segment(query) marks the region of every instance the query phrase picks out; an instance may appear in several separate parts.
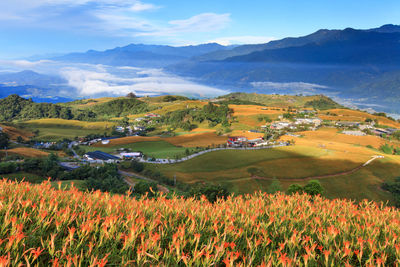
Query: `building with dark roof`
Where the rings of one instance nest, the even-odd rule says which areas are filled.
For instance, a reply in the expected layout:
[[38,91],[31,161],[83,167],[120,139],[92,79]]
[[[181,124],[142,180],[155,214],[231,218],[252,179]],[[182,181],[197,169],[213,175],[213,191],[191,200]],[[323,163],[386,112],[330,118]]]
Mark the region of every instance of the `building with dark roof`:
[[118,160],[119,160],[119,158],[113,155],[100,151],[95,151],[91,152],[87,152],[84,156],[87,160],[92,161],[97,161],[97,160],[110,162],[114,162]]

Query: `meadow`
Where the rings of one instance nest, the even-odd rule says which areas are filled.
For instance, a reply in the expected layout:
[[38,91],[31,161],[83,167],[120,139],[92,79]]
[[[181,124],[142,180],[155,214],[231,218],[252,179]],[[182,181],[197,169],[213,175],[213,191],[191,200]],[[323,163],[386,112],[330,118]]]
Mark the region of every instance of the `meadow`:
[[[396,121],[394,121],[382,116],[378,116],[370,114],[369,113],[355,110],[347,109],[331,109],[329,110],[325,110],[324,112],[320,112],[319,116],[320,118],[325,120],[342,121],[364,122],[366,119],[370,119],[377,120],[380,125],[384,125],[389,127],[400,128],[400,123]],[[334,117],[330,114],[335,114]]]
[[[297,183],[304,186],[311,179],[318,179],[326,190],[325,196],[329,198],[345,197],[359,201],[366,198],[378,201],[392,201],[390,194],[380,189],[382,182],[391,181],[400,175],[400,157],[393,155],[385,155],[380,152],[376,149],[385,141],[381,138],[372,136],[352,136],[341,134],[335,129],[329,128],[323,128],[317,131],[301,132],[302,137],[283,136],[281,140],[295,140],[295,146],[253,151],[234,151],[228,150],[208,153],[182,163],[165,165],[156,165],[148,164],[147,168],[159,171],[172,179],[176,174],[177,179],[184,182],[191,183],[206,181],[227,186],[230,191],[237,193],[251,193],[260,189],[267,191],[274,178],[278,179],[282,186],[283,191],[287,189],[290,184]],[[362,165],[374,155],[384,155],[384,159],[377,159],[367,166],[357,170]],[[367,144],[375,148],[367,148]]]
[[13,148],[5,150],[0,150],[0,154],[4,156],[5,155],[18,155],[29,158],[44,157],[48,156],[49,153],[48,153],[44,151],[32,148],[26,147],[16,147],[18,148]]
[[215,145],[224,144],[227,140],[227,136],[219,136],[212,132],[197,132],[195,131],[190,133],[171,137],[166,137],[152,136],[148,137],[136,136],[132,136],[114,139],[110,140],[110,143],[105,145],[99,143],[93,146],[101,148],[125,146],[139,142],[156,141],[162,141],[167,142],[175,146],[190,147],[205,147]]
[[1,127],[3,132],[4,132],[8,135],[11,140],[18,140],[16,139],[20,136],[23,140],[28,140],[34,135],[31,132],[20,129],[18,129],[12,126],[8,125],[1,124],[0,127]]
[[160,140],[161,141],[148,141],[136,142],[123,145],[109,146],[81,146],[86,152],[100,150],[109,153],[115,153],[118,148],[127,148],[133,151],[140,151],[149,157],[162,158],[174,158],[176,155],[181,156],[185,153],[186,148],[182,147],[175,146],[168,142]]
[[2,180],[0,184],[1,213],[0,249],[2,253],[0,260],[2,266],[30,265],[77,266],[273,266],[397,266],[400,262],[400,213],[398,209],[388,207],[380,203],[364,201],[358,204],[347,200],[332,200],[306,195],[289,195],[259,193],[229,198],[212,203],[203,198],[199,199],[175,197],[164,197],[135,199],[125,195],[114,195],[98,192],[82,192],[74,188],[63,190],[60,184],[57,190],[48,182],[38,185]]
[[55,119],[41,119],[37,120],[32,120],[17,124],[31,131],[39,130],[39,135],[35,137],[40,140],[52,141],[56,141],[61,140],[65,138],[69,139],[73,139],[76,137],[82,137],[86,136],[90,134],[99,134],[110,133],[113,127],[118,124],[115,122],[108,122],[104,121],[96,122],[89,122],[73,120]]

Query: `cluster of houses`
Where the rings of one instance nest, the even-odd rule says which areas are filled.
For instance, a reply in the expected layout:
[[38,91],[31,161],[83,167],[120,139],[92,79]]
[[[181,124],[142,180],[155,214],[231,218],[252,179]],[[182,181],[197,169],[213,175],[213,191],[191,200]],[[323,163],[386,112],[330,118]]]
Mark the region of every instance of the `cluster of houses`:
[[[125,127],[123,126],[118,126],[114,129],[118,132],[122,133],[126,133],[129,135],[139,135],[144,132],[146,131],[146,127],[142,125],[135,125],[137,124],[134,125]],[[135,119],[135,122],[143,122],[148,124],[152,124],[152,119],[162,117],[158,114],[153,113],[149,113],[144,116],[145,117],[140,117]]]
[[[322,123],[322,120],[318,118],[298,118],[293,121],[294,122],[284,121],[280,121],[272,123],[269,127],[272,129],[278,130],[287,129],[296,130],[300,125],[304,125],[312,127],[313,130],[317,129]],[[265,125],[260,127],[264,128],[266,128],[269,126]]]
[[250,140],[245,137],[241,136],[231,136],[233,137],[229,137],[227,141],[227,145],[230,147],[253,147],[264,146],[270,144],[262,137]]
[[353,130],[345,130],[341,132],[348,135],[360,136],[364,136],[367,134],[363,131],[367,130],[373,134],[374,135],[379,136],[381,137],[385,135],[388,136],[392,135],[395,132],[399,130],[395,128],[380,128],[374,127],[374,123],[370,124],[361,124],[360,122],[340,121],[334,124],[338,127],[350,128]]

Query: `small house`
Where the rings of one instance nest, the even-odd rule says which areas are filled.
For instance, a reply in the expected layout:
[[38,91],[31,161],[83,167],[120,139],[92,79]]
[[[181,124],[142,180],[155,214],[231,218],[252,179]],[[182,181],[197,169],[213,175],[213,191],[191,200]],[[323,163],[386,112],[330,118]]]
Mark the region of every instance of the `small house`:
[[140,152],[127,152],[123,153],[120,153],[120,158],[123,159],[131,159],[140,158],[144,155]]

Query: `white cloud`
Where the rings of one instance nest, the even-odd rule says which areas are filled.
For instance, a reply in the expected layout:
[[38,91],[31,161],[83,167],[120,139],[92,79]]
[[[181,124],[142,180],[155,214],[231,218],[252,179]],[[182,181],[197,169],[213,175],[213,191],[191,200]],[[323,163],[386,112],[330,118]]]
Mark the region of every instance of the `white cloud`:
[[291,90],[306,89],[324,89],[328,88],[327,86],[316,84],[301,82],[282,82],[284,83],[276,82],[252,82],[251,84],[254,88],[261,89],[267,89],[284,90],[293,89]]
[[223,37],[208,41],[218,43],[222,45],[242,44],[258,44],[267,43],[271,41],[276,40],[277,39],[273,37],[261,36],[233,36],[229,37]]
[[170,36],[185,33],[208,32],[218,31],[226,27],[231,20],[229,13],[222,14],[210,13],[203,13],[191,17],[187,19],[179,20],[173,20],[168,22],[169,26],[155,28],[154,30],[141,33],[138,33],[137,36]]
[[135,2],[130,8],[130,10],[135,11],[133,12],[138,12],[150,10],[154,10],[160,8],[157,6],[152,4],[148,4],[139,2]]
[[0,60],[0,65],[6,66],[10,68],[14,67],[16,68],[31,69],[36,66],[43,64],[47,64],[53,62],[49,60],[30,61],[26,60]]
[[[182,95],[206,97],[211,97],[228,93],[227,91],[194,83],[183,79],[179,77],[166,74],[160,70],[150,69],[133,69],[125,68],[124,71],[130,71],[130,75],[123,75],[114,68],[110,70],[104,67],[97,66],[96,70],[91,70],[72,67],[65,68],[61,70],[61,74],[68,82],[70,86],[76,88],[79,96],[93,96],[106,95],[119,96],[128,94],[130,91],[140,95],[178,94]],[[108,71],[113,71],[117,74],[112,74]]]

